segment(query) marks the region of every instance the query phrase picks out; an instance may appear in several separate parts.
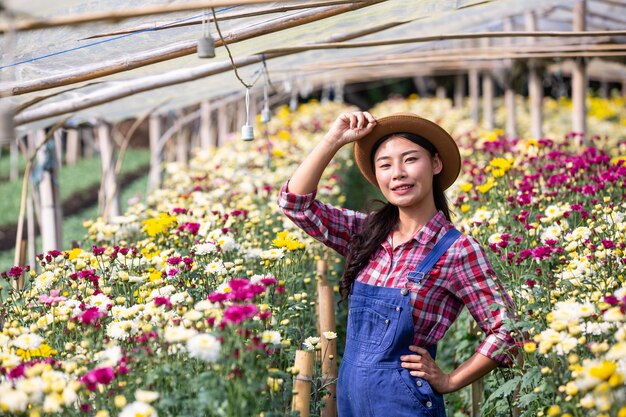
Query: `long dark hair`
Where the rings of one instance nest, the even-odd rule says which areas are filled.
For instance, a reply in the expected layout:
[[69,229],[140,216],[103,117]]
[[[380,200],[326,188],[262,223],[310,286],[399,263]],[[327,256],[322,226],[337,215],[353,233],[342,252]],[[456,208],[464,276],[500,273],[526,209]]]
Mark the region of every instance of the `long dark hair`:
[[[380,208],[371,212],[367,218],[362,233],[353,235],[349,243],[349,249],[347,253],[344,272],[340,282],[340,292],[342,299],[346,299],[353,283],[359,273],[368,263],[372,255],[387,237],[399,220],[399,209],[395,205],[376,200],[375,203],[384,204]],[[437,153],[436,148],[428,141],[422,137],[408,132],[392,133],[381,138],[373,145],[369,160],[373,165],[374,155],[381,144],[391,137],[402,137],[424,148],[434,157]],[[438,175],[434,175],[432,187],[435,205],[438,210],[442,211],[449,222],[451,220],[450,209],[443,189],[440,183]]]

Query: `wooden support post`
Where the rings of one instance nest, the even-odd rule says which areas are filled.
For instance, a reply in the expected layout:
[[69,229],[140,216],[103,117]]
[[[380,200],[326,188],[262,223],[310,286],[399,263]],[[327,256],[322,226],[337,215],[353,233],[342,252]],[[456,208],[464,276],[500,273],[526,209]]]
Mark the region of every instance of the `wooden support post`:
[[460,73],[455,75],[454,94],[454,107],[457,109],[461,109],[463,106],[465,95],[465,74]]
[[110,220],[112,217],[119,216],[121,211],[119,197],[119,189],[115,172],[115,152],[113,139],[112,139],[110,126],[105,121],[100,121],[97,128],[98,142],[100,150],[101,168],[101,178],[100,201],[99,205],[100,211],[100,215],[106,220]]
[[494,83],[492,74],[489,72],[484,72],[482,78],[483,108],[483,127],[487,130],[493,130],[494,126],[494,107],[493,103],[494,99]]
[[36,254],[36,225],[34,201],[33,191],[32,186],[28,189],[28,194],[26,200],[26,224],[28,260],[28,264],[35,270],[37,269]]
[[221,105],[218,110],[218,135],[217,140],[218,146],[225,141],[228,135],[230,129],[229,122],[228,113],[228,109],[227,105]]
[[162,133],[162,123],[160,115],[154,114],[149,117],[149,140],[151,156],[150,159],[150,168],[148,182],[148,194],[158,189],[161,184],[161,174],[162,152],[159,145],[159,140]]
[[206,100],[201,103],[200,124],[200,146],[203,150],[211,148],[215,146],[215,142],[214,137],[212,137],[212,110],[210,101]]
[[338,375],[337,360],[337,338],[328,339],[324,336],[325,332],[336,332],[334,291],[331,285],[323,285],[318,288],[319,318],[319,326],[321,331],[322,373],[322,383],[329,392],[322,400],[324,406],[321,411],[321,417],[337,417],[336,396],[336,380]]
[[[513,88],[512,60],[506,60],[506,67],[504,77],[504,98],[506,113],[505,129],[506,135],[510,140],[517,137],[516,123],[517,125],[516,116],[515,92]],[[513,31],[513,19],[510,17],[504,21],[504,30],[509,32]],[[507,41],[508,46],[512,45],[512,41]]]
[[66,151],[66,164],[72,166],[76,164],[79,158],[80,152],[79,132],[78,129],[71,128],[66,131],[67,150]]
[[189,152],[191,133],[191,129],[187,127],[180,130],[177,135],[177,139],[175,147],[176,155],[176,161],[184,166],[188,165],[190,150]]
[[[56,160],[56,152],[54,148],[54,141],[50,140],[40,149],[37,155],[37,162],[42,168],[38,185],[37,185],[39,197],[40,211],[40,220],[39,224],[40,228],[42,245],[42,252],[45,253],[54,249],[61,249],[61,240],[62,229],[60,221],[60,216],[57,212],[60,206],[59,203],[60,197],[59,193],[58,166]],[[35,137],[35,143],[38,145],[44,142],[46,135],[43,130],[38,130]]]
[[[572,131],[582,134],[583,141],[587,145],[586,130],[587,132],[586,119],[586,92],[588,83],[587,78],[586,62],[584,58],[580,57],[574,59],[574,65],[572,71]],[[573,13],[573,30],[580,31],[586,30],[585,16],[586,12],[586,0],[580,0],[575,3]]]
[[[531,59],[528,63],[529,67],[528,81],[529,107],[531,123],[530,131],[530,135],[534,138],[538,139],[543,137],[543,86],[542,75],[535,60]],[[536,16],[534,12],[527,12],[525,15],[525,22],[527,31],[536,31]],[[534,38],[530,38],[529,43],[534,43]]]
[[54,132],[53,137],[55,147],[56,155],[56,159],[59,167],[63,166],[63,141],[64,129],[58,129],[58,130]]
[[19,177],[19,159],[20,159],[18,142],[15,140],[10,143],[10,164],[9,177],[11,181],[16,181]]
[[339,103],[343,103],[344,101],[344,89],[345,83],[342,81],[336,81],[334,85],[334,101]]
[[444,86],[438,85],[436,88],[436,93],[435,91],[436,98],[441,99],[443,99],[442,100],[446,98],[446,90]]
[[314,352],[309,351],[297,350],[296,352],[295,363],[294,367],[300,372],[294,377],[294,392],[292,400],[292,411],[298,411],[300,417],[309,417],[310,413],[311,389],[313,372],[314,356]]
[[468,76],[469,78],[469,84],[470,106],[470,112],[471,118],[475,123],[479,124],[479,74],[477,68],[470,68]]
[[84,157],[89,158],[93,157],[94,153],[95,146],[94,135],[94,128],[90,126],[81,129],[81,134],[84,145]]
[[[481,378],[471,384],[470,388],[471,400],[472,406],[471,417],[480,417],[481,413],[481,409],[482,401],[484,390],[484,382],[482,378]],[[471,321],[469,328],[469,332],[474,335],[480,334],[480,330],[477,325],[475,321]]]

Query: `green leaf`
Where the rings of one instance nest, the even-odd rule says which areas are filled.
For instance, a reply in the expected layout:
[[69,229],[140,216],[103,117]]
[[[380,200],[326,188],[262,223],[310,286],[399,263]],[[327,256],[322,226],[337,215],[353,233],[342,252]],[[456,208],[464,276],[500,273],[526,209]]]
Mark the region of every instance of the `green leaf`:
[[489,401],[502,397],[503,398],[509,396],[518,386],[520,382],[520,377],[515,377],[502,385],[491,394],[488,400]]
[[521,396],[518,402],[518,406],[522,408],[526,407],[539,398],[539,395],[535,393],[530,393]]

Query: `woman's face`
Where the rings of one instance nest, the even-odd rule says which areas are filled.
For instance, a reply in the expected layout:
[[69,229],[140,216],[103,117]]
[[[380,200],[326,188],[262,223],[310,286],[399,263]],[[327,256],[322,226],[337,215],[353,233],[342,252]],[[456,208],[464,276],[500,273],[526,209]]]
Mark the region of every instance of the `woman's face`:
[[411,141],[399,136],[392,136],[380,145],[374,156],[374,168],[377,181],[382,193],[389,202],[401,208],[407,208],[434,207],[434,200],[432,188],[433,176],[441,172],[443,165],[438,155],[433,156],[425,149]]

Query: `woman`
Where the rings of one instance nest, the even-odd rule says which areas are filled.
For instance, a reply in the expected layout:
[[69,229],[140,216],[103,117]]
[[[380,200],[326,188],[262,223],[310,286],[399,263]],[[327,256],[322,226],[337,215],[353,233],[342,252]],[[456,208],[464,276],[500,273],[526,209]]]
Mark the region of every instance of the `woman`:
[[[340,366],[337,399],[339,416],[446,416],[442,394],[456,391],[480,378],[498,366],[509,364],[514,343],[502,322],[509,318],[512,301],[497,282],[483,250],[473,238],[457,231],[452,224],[444,192],[458,177],[461,164],[459,150],[451,136],[436,124],[411,113],[394,114],[377,120],[367,112],[353,112],[340,115],[323,139],[305,159],[281,190],[279,204],[284,213],[306,232],[346,257],[346,267],[340,285],[342,296],[349,299],[348,325],[345,352]],[[342,146],[353,142],[356,164],[366,179],[378,187],[388,202],[383,208],[368,214],[333,207],[315,199],[316,189],[324,169]],[[470,358],[449,374],[444,373],[435,362],[436,344],[458,316],[463,306],[467,306],[486,336]]]

